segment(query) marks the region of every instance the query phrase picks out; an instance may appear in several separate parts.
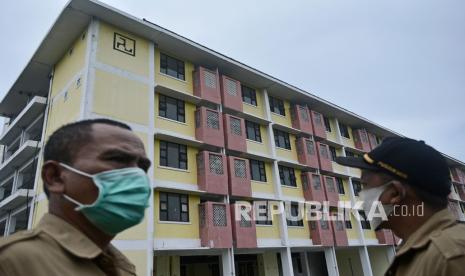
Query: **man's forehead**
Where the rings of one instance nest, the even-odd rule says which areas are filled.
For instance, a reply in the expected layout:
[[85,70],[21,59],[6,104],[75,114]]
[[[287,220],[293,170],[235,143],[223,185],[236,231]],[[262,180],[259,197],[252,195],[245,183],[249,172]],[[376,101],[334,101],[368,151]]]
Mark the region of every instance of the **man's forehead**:
[[114,146],[128,147],[145,148],[140,138],[136,135],[130,130],[122,128],[122,127],[104,124],[94,124],[92,127],[92,133],[93,143],[102,147],[116,147]]

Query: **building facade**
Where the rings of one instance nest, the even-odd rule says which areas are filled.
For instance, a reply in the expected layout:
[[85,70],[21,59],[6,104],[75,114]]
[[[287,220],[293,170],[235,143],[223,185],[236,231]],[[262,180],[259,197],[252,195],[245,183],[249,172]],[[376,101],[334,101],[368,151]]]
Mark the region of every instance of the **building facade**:
[[[149,172],[153,187],[150,206],[142,223],[118,235],[113,243],[135,264],[139,275],[370,275],[381,275],[395,254],[394,245],[397,240],[390,231],[372,231],[369,224],[354,217],[344,223],[319,221],[288,221],[284,215],[272,215],[264,222],[235,220],[236,201],[287,203],[294,209],[298,202],[328,200],[332,205],[339,200],[355,202],[361,189],[359,170],[341,166],[333,161],[336,156],[360,155],[377,146],[383,137],[400,135],[337,106],[151,23],[131,16],[99,2],[86,0],[73,0],[65,8],[22,73],[0,103],[0,114],[7,119],[0,141],[3,146],[0,168],[0,235],[6,236],[33,227],[47,211],[48,205],[40,175],[42,149],[48,136],[63,124],[87,118],[109,118],[127,123],[142,140],[153,165]],[[450,208],[461,222],[465,220],[465,163],[446,156],[450,165],[453,188],[450,195]]]

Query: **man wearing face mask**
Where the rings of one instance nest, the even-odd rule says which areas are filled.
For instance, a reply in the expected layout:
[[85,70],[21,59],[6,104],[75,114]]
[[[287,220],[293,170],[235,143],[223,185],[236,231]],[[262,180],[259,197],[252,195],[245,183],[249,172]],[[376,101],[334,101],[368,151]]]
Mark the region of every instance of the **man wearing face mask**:
[[374,204],[380,203],[388,217],[384,221],[377,217],[369,222],[375,230],[383,228],[390,229],[403,240],[398,249],[394,260],[385,275],[432,275],[436,276],[449,275],[465,275],[465,226],[456,222],[456,218],[448,209],[448,195],[451,189],[450,172],[445,158],[437,151],[423,142],[405,138],[392,137],[386,139],[376,148],[362,157],[340,157],[336,159],[339,164],[362,169],[361,181],[364,187],[359,195],[363,203],[363,208],[367,215]]
[[45,192],[49,200],[49,213],[45,214],[35,229],[17,233],[0,241],[0,275],[136,275],[134,267],[125,256],[110,244],[115,235],[137,224],[143,219],[151,191],[150,182],[146,173],[150,165],[150,161],[146,156],[143,144],[127,125],[107,119],[97,119],[76,122],[61,127],[50,136],[44,148],[44,161],[41,173]]

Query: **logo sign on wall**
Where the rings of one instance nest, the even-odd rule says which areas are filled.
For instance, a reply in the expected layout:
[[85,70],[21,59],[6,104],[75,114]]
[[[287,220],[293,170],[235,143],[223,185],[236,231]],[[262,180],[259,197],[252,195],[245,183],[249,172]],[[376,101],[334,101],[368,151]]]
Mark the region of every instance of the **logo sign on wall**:
[[124,53],[133,56],[135,56],[136,45],[136,41],[135,40],[120,34],[114,32],[114,36],[113,49]]

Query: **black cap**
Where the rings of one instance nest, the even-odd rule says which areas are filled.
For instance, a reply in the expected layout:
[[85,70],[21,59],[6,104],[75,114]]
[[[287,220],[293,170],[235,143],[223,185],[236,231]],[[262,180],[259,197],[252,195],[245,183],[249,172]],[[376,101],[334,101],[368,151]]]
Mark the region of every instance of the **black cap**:
[[337,157],[336,162],[342,165],[357,168],[387,173],[406,181],[411,185],[436,195],[441,196],[447,196],[450,192],[451,182],[449,168],[445,158],[436,150],[422,141],[418,141],[413,139],[397,137],[389,137],[384,139],[382,143],[370,152],[364,154],[363,157]]

